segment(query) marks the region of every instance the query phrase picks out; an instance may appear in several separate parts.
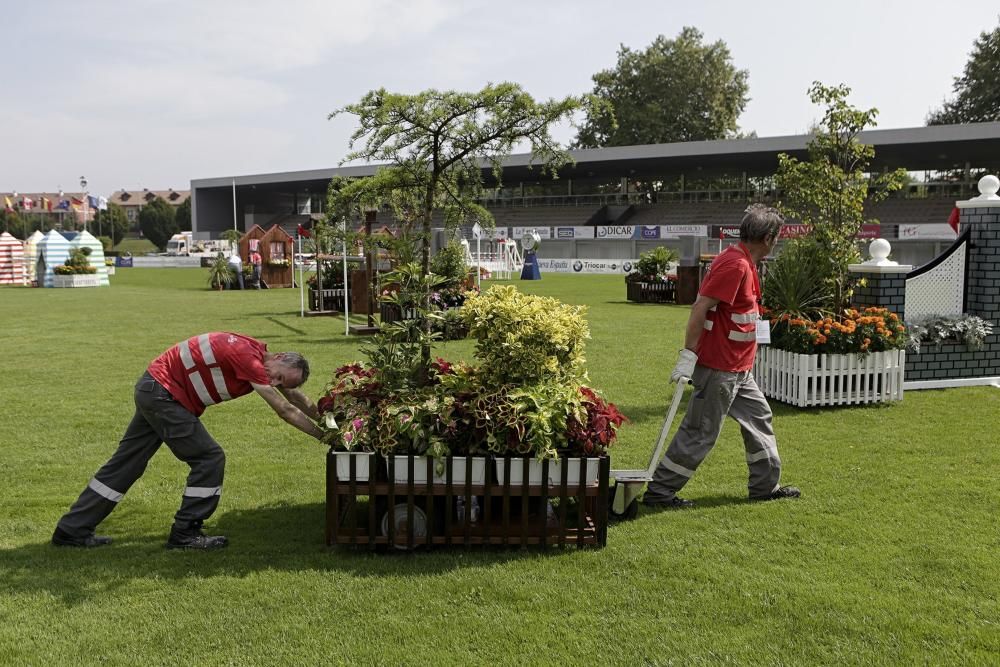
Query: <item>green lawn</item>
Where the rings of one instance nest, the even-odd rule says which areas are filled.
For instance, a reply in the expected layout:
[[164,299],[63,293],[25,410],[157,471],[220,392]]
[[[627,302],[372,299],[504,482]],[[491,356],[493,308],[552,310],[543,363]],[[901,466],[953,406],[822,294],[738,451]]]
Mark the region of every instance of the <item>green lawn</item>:
[[[344,338],[342,319],[299,317],[298,291],[210,292],[202,269],[124,269],[103,290],[0,289],[3,329],[0,520],[0,665],[92,664],[133,665],[417,664],[996,664],[1000,654],[999,451],[996,433],[1000,394],[994,387],[912,392],[899,405],[805,411],[774,405],[785,482],[801,486],[801,500],[758,504],[745,502],[746,469],[737,427],[729,423],[718,446],[684,491],[699,507],[681,512],[642,512],[637,520],[611,527],[606,548],[598,550],[463,550],[377,555],[323,546],[324,448],[280,421],[255,395],[212,408],[203,420],[229,454],[225,492],[209,528],[228,534],[232,545],[220,553],[169,553],[162,547],[184,484],[185,467],[164,448],[100,530],[116,543],[95,551],[58,550],[47,543],[56,521],[111,452],[132,413],[132,385],[150,359],[176,341],[207,330],[236,330],[269,341],[272,350],[298,349],[311,360],[314,375],[304,389],[315,396],[335,366],[357,357],[358,340]],[[614,453],[613,468],[645,465],[669,397],[668,375],[681,341],[686,308],[627,304],[621,277],[547,275],[538,283],[517,282],[520,288],[590,305],[590,379],[630,417]],[[445,344],[439,352],[448,358],[471,358],[472,343]]]

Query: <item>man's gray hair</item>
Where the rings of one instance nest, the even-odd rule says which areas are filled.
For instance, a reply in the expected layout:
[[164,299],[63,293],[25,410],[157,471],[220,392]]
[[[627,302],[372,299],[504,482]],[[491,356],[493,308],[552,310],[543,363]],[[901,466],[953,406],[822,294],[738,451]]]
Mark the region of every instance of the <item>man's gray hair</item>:
[[310,372],[308,361],[300,354],[296,352],[281,352],[274,355],[280,363],[290,368],[296,369],[301,372],[301,383],[304,384],[308,379]]
[[778,210],[760,203],[750,204],[746,210],[740,225],[740,240],[746,242],[760,242],[777,237],[784,222],[784,218]]

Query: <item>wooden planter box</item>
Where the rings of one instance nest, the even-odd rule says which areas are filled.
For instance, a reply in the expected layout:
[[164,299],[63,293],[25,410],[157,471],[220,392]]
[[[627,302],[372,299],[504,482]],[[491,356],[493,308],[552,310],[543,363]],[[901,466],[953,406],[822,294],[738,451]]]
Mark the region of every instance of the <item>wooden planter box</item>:
[[862,357],[856,354],[827,354],[811,355],[799,354],[760,345],[753,367],[754,376],[763,393],[770,398],[801,407],[875,403],[903,400],[903,380],[906,355],[904,350],[870,353]]
[[379,309],[380,321],[384,324],[405,320],[414,319],[417,315],[417,308],[412,308],[402,309],[395,304],[385,303],[379,303]]
[[627,300],[639,303],[677,303],[677,293],[676,282],[658,282],[626,281],[627,293]]
[[345,289],[339,288],[316,290],[312,288],[308,288],[308,301],[310,310],[315,312],[326,311],[339,313],[344,311],[344,297]]
[[77,274],[61,275],[57,274],[53,275],[53,287],[60,288],[83,287],[99,287],[100,283],[100,275],[96,274]]
[[[521,467],[523,478],[530,479],[529,458],[447,457],[443,475],[436,472],[436,460],[425,456],[374,457],[368,478],[362,480],[356,458],[354,470],[338,468],[338,452],[330,451],[327,459],[326,544],[362,545],[373,550],[391,545],[399,549],[412,549],[418,546],[464,545],[540,546],[604,546],[607,540],[609,457],[576,460],[577,483],[569,482],[572,463],[561,467],[558,475],[552,476],[548,461],[542,463],[542,479],[549,478],[549,483],[516,484],[511,481],[513,474],[505,474],[503,483],[493,474],[498,463],[505,472]],[[580,472],[596,465],[597,478],[590,482]],[[484,464],[482,476],[477,477],[478,458]]]

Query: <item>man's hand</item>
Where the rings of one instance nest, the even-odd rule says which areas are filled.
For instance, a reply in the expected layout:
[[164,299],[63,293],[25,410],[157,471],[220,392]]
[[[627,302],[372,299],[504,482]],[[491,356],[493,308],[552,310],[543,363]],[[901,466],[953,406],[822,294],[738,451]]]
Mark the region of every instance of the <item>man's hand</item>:
[[698,356],[690,350],[685,348],[680,351],[679,358],[670,376],[673,383],[678,382],[682,377],[691,378],[693,375]]

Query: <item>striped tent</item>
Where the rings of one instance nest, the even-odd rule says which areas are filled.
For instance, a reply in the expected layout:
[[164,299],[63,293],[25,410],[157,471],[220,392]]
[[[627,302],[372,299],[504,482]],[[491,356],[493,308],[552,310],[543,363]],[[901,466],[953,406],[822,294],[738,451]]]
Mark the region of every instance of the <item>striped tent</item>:
[[21,241],[5,231],[0,236],[0,285],[21,285],[25,284],[23,266],[23,246]]
[[50,230],[38,244],[38,256],[36,264],[36,279],[39,287],[54,287],[54,266],[65,264],[68,258],[71,243],[56,230]]
[[96,267],[99,280],[99,286],[109,286],[109,281],[105,259],[102,245],[99,240],[87,231],[83,231],[70,242],[70,248],[83,247],[89,247],[91,252],[88,258],[91,266]]
[[40,231],[35,230],[24,243],[24,262],[26,282],[30,283],[35,280],[35,271],[38,254],[38,243],[45,237]]

